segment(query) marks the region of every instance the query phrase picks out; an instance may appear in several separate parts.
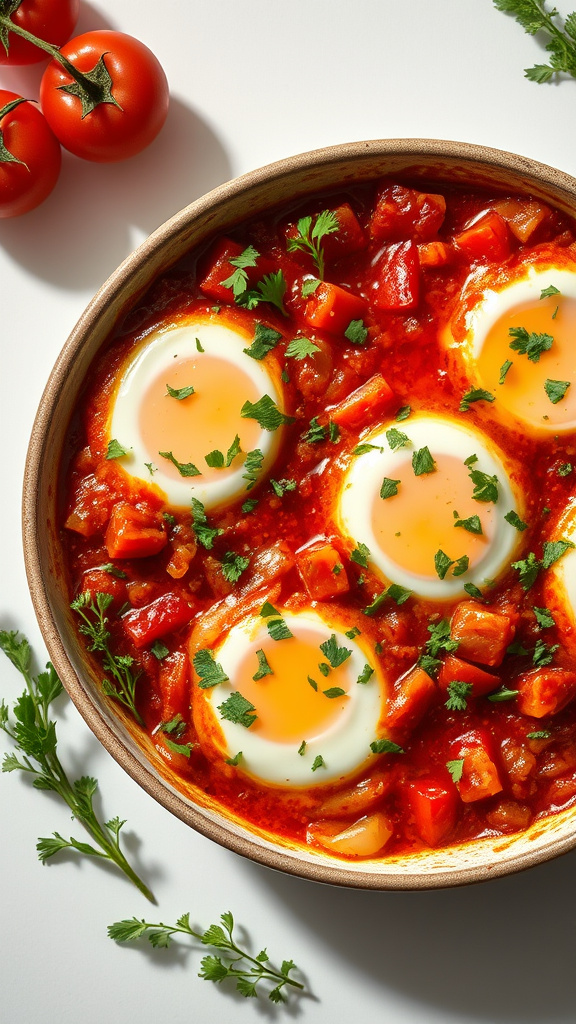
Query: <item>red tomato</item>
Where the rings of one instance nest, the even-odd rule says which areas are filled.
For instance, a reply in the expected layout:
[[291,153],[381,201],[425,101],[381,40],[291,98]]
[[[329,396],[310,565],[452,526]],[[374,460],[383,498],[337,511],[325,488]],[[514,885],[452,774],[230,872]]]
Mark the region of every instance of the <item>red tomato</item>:
[[13,101],[20,98],[13,92],[0,89],[0,128],[4,148],[16,160],[10,160],[3,151],[0,155],[0,217],[5,218],[21,215],[38,206],[51,192],[59,176],[61,164],[61,148],[41,112],[30,101],[24,101],[3,116],[1,111]]
[[[21,4],[10,16],[10,20],[18,26],[52,45],[60,47],[70,38],[78,19],[79,9],[79,0],[22,0]],[[48,58],[47,53],[30,42],[13,32],[8,33],[8,53],[6,53],[4,46],[0,45],[0,64],[23,65],[35,63]]]
[[102,56],[111,79],[110,90],[114,100],[101,103],[83,117],[80,98],[61,89],[73,83],[73,77],[54,59],[45,70],[40,87],[40,102],[47,121],[63,146],[79,157],[98,162],[109,162],[131,157],[147,146],[156,136],[164,124],[168,112],[169,92],[166,77],[158,60],[144,44],[131,36],[113,31],[97,30],[76,37],[61,49],[62,54],[80,71],[86,73],[93,70]]

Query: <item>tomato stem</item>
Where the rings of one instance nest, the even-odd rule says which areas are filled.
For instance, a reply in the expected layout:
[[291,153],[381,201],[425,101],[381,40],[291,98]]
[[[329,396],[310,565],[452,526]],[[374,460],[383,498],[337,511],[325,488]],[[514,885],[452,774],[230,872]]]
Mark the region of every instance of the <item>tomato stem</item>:
[[7,103],[4,107],[0,108],[0,121],[9,113],[19,105],[24,102],[30,102],[24,97],[19,97]]
[[58,48],[36,36],[18,25],[5,15],[0,14],[0,25],[4,26],[9,32],[13,32],[37,47],[45,51],[62,66],[93,102],[97,103],[102,101],[101,88],[80,71],[64,56]]

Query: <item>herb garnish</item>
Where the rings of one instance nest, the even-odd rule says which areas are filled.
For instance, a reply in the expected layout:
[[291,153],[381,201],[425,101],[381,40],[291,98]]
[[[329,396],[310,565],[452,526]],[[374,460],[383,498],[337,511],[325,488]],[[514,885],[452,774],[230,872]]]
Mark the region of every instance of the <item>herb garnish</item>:
[[464,762],[464,758],[456,759],[446,762],[446,766],[455,784],[461,781],[463,772]]
[[465,519],[461,519],[456,511],[454,511],[454,527],[462,527],[467,531],[474,534],[482,535],[483,531],[481,522],[478,515],[473,515]]
[[374,673],[374,669],[366,662],[362,671],[356,680],[357,684],[361,684],[362,685],[368,683],[368,682]]
[[112,439],[108,442],[106,456],[106,460],[113,460],[121,458],[129,453],[129,449],[125,448],[117,439]]
[[167,396],[171,397],[179,401],[181,401],[189,397],[195,393],[195,390],[193,386],[189,386],[177,389],[173,388],[168,384],[166,385],[167,391]]
[[428,446],[425,446],[421,449],[415,451],[412,457],[412,466],[416,476],[430,473],[436,471],[436,464],[429,450]]
[[200,471],[194,464],[190,463],[185,464],[179,462],[171,451],[164,452],[158,452],[159,455],[172,463],[176,468],[182,477],[194,477],[200,475]]
[[407,444],[411,444],[409,437],[404,433],[395,428],[386,429],[386,438],[391,449],[394,451],[407,445]]
[[436,573],[441,580],[444,580],[449,569],[453,567],[452,572],[453,576],[459,576],[465,573],[469,567],[469,557],[465,555],[457,559],[450,559],[448,555],[440,548],[434,556],[434,562]]
[[471,695],[473,691],[473,687],[471,683],[467,683],[462,681],[453,681],[449,683],[447,690],[448,694],[448,698],[445,703],[446,708],[451,711],[463,711],[467,709],[467,700]]
[[504,519],[517,530],[520,532],[522,532],[528,529],[528,524],[523,521],[514,509],[505,514]]
[[270,483],[272,489],[278,498],[282,498],[286,492],[293,492],[297,490],[297,482],[293,479],[286,479],[284,478],[278,481],[271,478]]
[[343,664],[352,654],[352,651],[339,645],[334,632],[329,639],[319,645],[322,652],[329,662],[331,668],[336,668]]
[[226,454],[218,450],[214,450],[205,456],[205,461],[210,468],[229,468],[232,462],[241,452],[239,435],[237,433]]
[[525,77],[530,80],[539,84],[550,82],[555,76],[564,72],[576,78],[576,12],[569,14],[563,23],[556,8],[547,11],[544,0],[493,0],[495,7],[501,12],[511,14],[530,36],[542,32],[547,34],[549,40],[545,46],[550,55],[550,64],[537,64],[525,70]]
[[459,411],[465,412],[469,411],[471,403],[482,401],[495,402],[495,396],[490,392],[484,389],[478,388],[476,389],[472,389],[463,395],[459,407]]
[[218,708],[222,716],[222,718],[235,724],[239,724],[249,729],[257,718],[255,706],[249,701],[238,691],[233,691],[230,695]]
[[279,332],[261,323],[257,323],[255,327],[254,341],[249,347],[242,349],[244,353],[259,361],[263,360],[267,353],[275,348],[282,337]]
[[265,676],[273,674],[273,670],[267,660],[265,653],[262,649],[258,649],[256,653],[258,660],[258,668],[256,672],[252,677],[254,681],[257,681]]
[[285,354],[286,358],[293,358],[297,360],[301,360],[307,357],[313,356],[320,351],[319,346],[305,337],[300,336],[292,339],[286,347]]
[[521,327],[515,328],[513,327],[509,329],[509,336],[513,338],[509,347],[522,355],[527,355],[528,359],[535,363],[539,362],[542,353],[549,350],[552,346],[554,338],[546,333],[539,334],[534,332],[528,332],[525,328]]
[[506,360],[502,365],[500,369],[499,379],[498,383],[501,385],[505,383],[505,380],[508,373],[513,364],[512,360]]
[[145,725],[136,707],[136,685],[141,672],[133,670],[134,660],[130,655],[116,655],[111,652],[109,645],[111,635],[107,627],[109,620],[105,613],[113,601],[113,595],[101,592],[96,593],[95,597],[88,591],[79,595],[71,604],[71,608],[79,615],[82,621],[77,629],[91,641],[88,650],[102,655],[103,670],[112,677],[112,681],[106,678],[102,680],[101,687],[104,694],[114,698],[127,707],[140,725]]
[[352,561],[364,568],[368,568],[368,562],[370,555],[370,549],[363,543],[361,541],[351,553],[350,557]]
[[98,786],[97,779],[85,776],[70,782],[58,756],[56,722],[49,718],[50,705],[65,691],[51,663],[47,663],[45,671],[33,677],[31,671],[32,652],[28,640],[16,631],[9,632],[1,630],[0,635],[0,648],[24,678],[26,689],[15,703],[11,711],[4,701],[0,701],[0,728],[15,743],[16,751],[5,754],[2,764],[2,772],[21,771],[32,777],[34,788],[57,794],[67,805],[73,816],[86,830],[96,846],[72,838],[66,839],[56,831],[51,837],[40,838],[36,847],[39,859],[44,863],[62,850],[73,850],[78,853],[111,861],[121,870],[149,901],[154,902],[153,894],[133,870],[121,851],[119,835],[125,822],[117,817],[101,824],[93,803]]
[[384,477],[382,483],[380,491],[380,496],[383,500],[398,495],[398,487],[401,483],[401,479],[395,479]]
[[321,755],[317,755],[314,760],[311,767],[311,771],[315,772],[317,770],[322,767],[326,767],[324,759]]
[[499,480],[495,474],[491,476],[479,470],[471,468],[478,461],[476,456],[471,456],[464,462],[468,467],[470,479],[474,485],[474,488],[472,496],[474,500],[487,503],[497,503],[499,498],[498,489]]
[[213,652],[208,649],[200,649],[193,655],[193,666],[199,678],[199,687],[203,689],[207,689],[227,681],[229,678],[224,671],[220,663],[215,662]]
[[256,449],[247,453],[244,465],[244,472],[241,479],[247,480],[246,491],[251,490],[257,482],[259,473],[261,472],[264,455],[260,449]]
[[243,404],[240,413],[241,417],[255,419],[263,429],[272,432],[276,430],[280,425],[294,422],[294,418],[282,413],[269,395],[265,394],[255,403],[247,401]]
[[202,546],[208,550],[212,549],[214,540],[224,532],[222,528],[212,528],[208,526],[208,522],[203,504],[200,500],[193,497],[191,500],[192,512],[192,527],[197,540]]
[[260,616],[267,619],[267,626],[269,634],[273,640],[277,641],[292,638],[293,635],[278,611],[272,606],[270,602],[265,602],[260,612]]
[[352,320],[346,329],[344,335],[352,344],[359,345],[365,344],[368,336],[368,330],[365,325],[363,319]]
[[261,254],[250,244],[239,256],[230,258],[228,262],[236,268],[231,276],[221,282],[222,287],[227,288],[231,288],[235,299],[242,295],[246,292],[248,280],[247,268],[256,268],[257,260]]
[[221,565],[221,573],[228,582],[233,584],[237,582],[244,571],[247,569],[250,562],[250,557],[246,556],[242,556],[232,551],[225,552]]
[[320,243],[322,238],[339,230],[340,225],[336,214],[330,210],[323,210],[316,218],[314,225],[312,226],[313,217],[307,216],[299,219],[297,223],[297,234],[293,237],[289,237],[287,241],[287,252],[302,251],[308,253],[312,258],[316,266],[319,278],[322,279],[324,275],[324,250]]
[[570,382],[550,379],[547,379],[544,384],[544,389],[548,397],[552,404],[557,404],[564,398],[567,391],[570,386]]
[[373,753],[377,754],[388,753],[404,753],[404,749],[396,743],[386,738],[382,738],[375,741],[371,742],[370,747]]

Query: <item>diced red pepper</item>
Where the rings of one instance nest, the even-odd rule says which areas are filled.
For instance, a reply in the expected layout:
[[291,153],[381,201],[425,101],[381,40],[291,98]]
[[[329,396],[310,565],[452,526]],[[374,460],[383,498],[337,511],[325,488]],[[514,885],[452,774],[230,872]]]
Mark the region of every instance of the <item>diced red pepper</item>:
[[510,254],[510,240],[508,227],[505,220],[493,210],[486,213],[472,225],[454,237],[454,244],[471,259],[479,261],[504,261]]
[[417,245],[412,241],[394,243],[388,247],[376,265],[377,276],[374,288],[374,303],[380,309],[388,311],[397,311],[415,309],[419,303],[420,289],[420,264]]
[[493,208],[506,222],[510,230],[519,241],[525,245],[540,225],[551,213],[550,208],[543,204],[534,200],[527,200],[510,198],[495,202]]
[[347,255],[363,250],[367,245],[367,240],[364,232],[358,220],[349,203],[344,203],[333,209],[339,224],[338,231],[325,236],[321,241],[326,261],[333,262]]
[[189,662],[185,652],[175,652],[160,661],[159,683],[162,699],[162,719],[165,723],[179,714],[185,719],[189,713],[190,695]]
[[388,241],[413,238],[418,241],[426,241],[434,238],[443,223],[446,209],[446,199],[441,195],[424,193],[399,185],[393,185],[385,188],[378,197],[370,225],[371,236],[377,241]]
[[105,593],[111,595],[113,598],[115,608],[118,609],[126,601],[127,593],[127,589],[125,580],[111,574],[100,568],[96,567],[85,572],[82,578],[82,592],[89,592],[93,597],[98,593]]
[[437,687],[432,678],[420,666],[414,666],[399,682],[395,693],[388,707],[388,712],[386,718],[386,727],[393,729],[406,730],[414,728],[424,716],[437,694]]
[[330,411],[330,418],[340,426],[351,428],[366,426],[371,423],[374,419],[395,408],[397,404],[397,400],[392,390],[382,375],[376,374],[344,399]]
[[304,319],[309,325],[336,335],[343,335],[352,321],[364,319],[367,311],[367,304],[362,298],[337,285],[322,281],[309,298],[304,311]]
[[451,637],[459,642],[458,654],[466,659],[490,666],[498,666],[502,663],[508,646],[512,641],[515,631],[515,622],[507,615],[492,611],[474,602],[461,602],[455,609],[451,622]]
[[130,611],[121,619],[124,629],[136,647],[140,648],[171,632],[189,623],[195,614],[195,610],[190,604],[177,594],[173,593],[168,593],[161,596],[151,603],[141,608]]
[[514,685],[518,690],[517,705],[520,712],[531,717],[540,718],[554,714],[561,710],[576,696],[576,673],[559,667],[547,666],[546,667],[532,670],[521,676]]
[[448,245],[440,241],[432,241],[418,245],[418,256],[421,267],[442,267],[447,265],[452,259],[452,251]]
[[[222,282],[231,277],[237,268],[229,261],[238,257],[246,247],[228,238],[222,238],[213,245],[205,261],[205,265],[209,268],[199,284],[200,290],[207,296],[219,302],[233,302],[233,288],[223,286]],[[247,287],[253,287],[261,278],[277,269],[273,261],[264,257],[258,257],[255,267],[246,267]]]
[[456,790],[452,787],[433,777],[426,777],[415,780],[407,785],[407,800],[413,815],[416,829],[421,839],[431,847],[437,846],[450,832],[456,823],[458,802]]
[[491,744],[487,735],[479,730],[472,730],[453,744],[453,759],[463,761],[461,778],[456,783],[461,800],[466,803],[474,802],[494,795],[502,790],[497,767],[493,759]]
[[119,502],[113,508],[105,537],[105,543],[110,558],[126,559],[148,557],[156,554],[163,549],[167,542],[167,536],[165,526],[160,516],[150,510],[134,506],[126,502]]
[[312,600],[317,600],[321,601],[348,592],[349,588],[348,578],[339,553],[332,545],[326,543],[321,545],[307,548],[296,555],[296,562],[298,571]]
[[116,498],[110,491],[106,482],[97,480],[93,474],[82,479],[75,490],[73,503],[64,524],[66,528],[88,538],[102,531],[107,522]]
[[445,660],[440,670],[437,680],[440,689],[446,691],[451,682],[463,682],[472,685],[471,697],[477,697],[493,692],[500,684],[500,677],[488,672],[483,669],[454,655],[448,655]]

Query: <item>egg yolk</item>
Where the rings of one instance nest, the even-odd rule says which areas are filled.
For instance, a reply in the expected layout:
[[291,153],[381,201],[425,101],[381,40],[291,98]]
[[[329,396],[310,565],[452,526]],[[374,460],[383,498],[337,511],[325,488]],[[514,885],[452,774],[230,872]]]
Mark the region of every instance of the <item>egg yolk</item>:
[[[574,343],[576,336],[576,299],[558,295],[520,304],[503,314],[488,331],[477,360],[477,369],[483,385],[495,394],[497,403],[519,418],[541,428],[554,430],[560,426],[573,427],[576,422],[576,361],[574,357]],[[509,334],[510,328],[523,328],[531,335],[547,335],[553,338],[551,346],[535,361],[509,347],[514,338]],[[554,403],[544,389],[547,381],[569,383],[564,396]],[[507,360],[512,362],[501,384],[499,383],[503,366]]]
[[[279,641],[264,642],[262,646],[272,673],[257,680],[252,679],[258,668],[257,650],[260,643],[255,643],[238,665],[235,674],[235,685],[240,693],[254,705],[257,717],[249,731],[268,740],[283,743],[298,743],[311,740],[329,729],[343,712],[349,699],[346,695],[330,698],[322,691],[339,687],[347,692],[353,683],[347,661],[325,675],[320,671],[319,664],[329,665],[319,645],[327,640],[326,633],[309,629],[300,629],[297,636]],[[311,685],[308,676],[317,684],[317,690]]]
[[[157,464],[160,452],[171,452],[178,462],[194,464],[205,480],[235,471],[241,463],[236,458],[229,469],[209,468],[204,457],[216,449],[225,455],[238,434],[242,452],[249,452],[258,446],[261,430],[256,420],[241,418],[240,411],[245,401],[256,402],[261,397],[254,382],[237,365],[204,352],[198,358],[174,360],[174,365],[158,374],[145,392],[140,406],[139,427],[142,440],[150,454],[150,460]],[[168,392],[168,386],[176,391],[192,386],[195,393],[183,398],[174,398]],[[162,459],[163,473],[176,478],[181,477],[176,466]]]
[[[474,487],[464,462],[448,454],[435,455],[436,471],[415,477],[410,460],[400,463],[394,478],[398,480],[396,495],[384,499],[377,495],[373,501],[372,518],[373,532],[382,550],[402,569],[422,577],[437,579],[434,557],[440,548],[453,561],[466,555],[471,569],[483,558],[495,530],[494,505],[476,501],[471,497]],[[454,527],[457,520],[479,515],[483,534],[473,533],[463,527]]]

